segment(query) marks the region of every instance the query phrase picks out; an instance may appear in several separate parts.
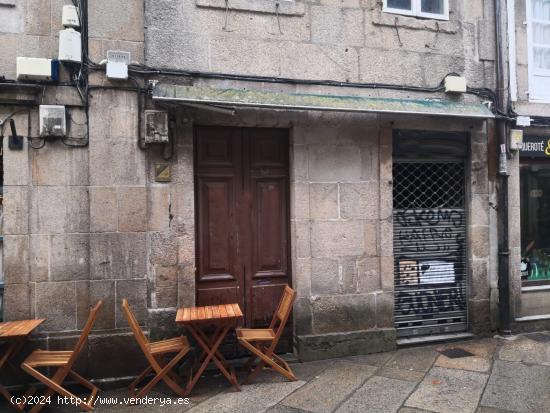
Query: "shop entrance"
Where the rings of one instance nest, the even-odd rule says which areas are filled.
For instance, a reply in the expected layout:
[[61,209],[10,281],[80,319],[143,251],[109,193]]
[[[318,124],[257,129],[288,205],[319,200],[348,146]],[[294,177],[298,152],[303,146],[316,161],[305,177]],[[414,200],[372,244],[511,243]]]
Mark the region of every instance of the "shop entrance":
[[398,131],[394,135],[393,194],[395,300],[395,324],[399,338],[461,332],[467,330],[467,295],[466,224],[465,163],[467,138],[464,134]]
[[[238,303],[245,314],[245,326],[257,328],[268,327],[286,284],[291,285],[289,258],[289,216],[288,131],[284,129],[217,127],[197,127],[195,131],[195,190],[197,237],[197,271],[196,275],[197,305],[213,305],[231,303]],[[292,351],[291,333],[292,327],[290,321],[287,325],[287,333],[281,341],[281,351]]]

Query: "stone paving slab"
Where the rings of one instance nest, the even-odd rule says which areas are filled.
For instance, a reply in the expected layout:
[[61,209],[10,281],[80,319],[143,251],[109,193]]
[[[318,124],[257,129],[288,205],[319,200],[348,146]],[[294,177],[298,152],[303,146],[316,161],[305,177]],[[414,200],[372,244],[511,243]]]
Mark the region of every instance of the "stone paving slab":
[[398,350],[390,360],[386,364],[387,367],[395,368],[403,370],[412,370],[416,371],[427,372],[431,367],[438,354],[433,346],[426,346],[424,347],[419,347],[407,348]]
[[298,381],[294,382],[256,384],[242,386],[242,392],[227,391],[210,398],[189,410],[189,413],[260,413],[277,404],[288,395],[304,385],[305,381]]
[[432,413],[431,411],[425,410],[407,407],[403,407],[397,411],[399,412],[397,413]]
[[282,405],[313,412],[331,412],[343,401],[369,378],[375,373],[376,367],[365,365],[355,364],[345,361],[339,361],[330,366],[317,377],[282,401]]
[[489,375],[462,370],[446,369],[438,367],[433,367],[421,383],[418,388],[409,398],[406,402],[404,406],[428,410],[439,413],[474,413],[476,409]]
[[439,367],[464,370],[480,372],[488,372],[491,368],[493,355],[497,345],[497,341],[494,339],[485,339],[483,340],[449,344],[444,346],[443,349],[451,349],[458,348],[463,349],[475,355],[474,356],[459,358],[449,358],[442,354],[436,360],[435,365]]
[[535,412],[539,413],[546,412],[550,412],[550,367],[538,365],[526,365],[521,363],[513,362],[495,361],[492,373],[481,401],[481,406],[505,409],[518,412]]
[[497,357],[501,360],[513,362],[522,362],[532,364],[550,365],[550,355],[548,343],[539,342],[524,336],[519,336],[513,340],[504,340],[501,348]]
[[359,363],[374,366],[382,366],[388,362],[391,357],[396,353],[394,352],[388,352],[384,353],[377,353],[366,355],[361,355],[348,357],[345,359],[355,363]]
[[379,376],[390,378],[398,380],[411,381],[409,382],[419,383],[424,378],[425,372],[423,372],[412,370],[404,370],[388,367],[383,367],[377,371],[376,375]]
[[393,413],[397,412],[403,403],[416,386],[415,383],[376,376],[372,377],[336,410],[337,413],[354,413],[358,412],[371,413]]

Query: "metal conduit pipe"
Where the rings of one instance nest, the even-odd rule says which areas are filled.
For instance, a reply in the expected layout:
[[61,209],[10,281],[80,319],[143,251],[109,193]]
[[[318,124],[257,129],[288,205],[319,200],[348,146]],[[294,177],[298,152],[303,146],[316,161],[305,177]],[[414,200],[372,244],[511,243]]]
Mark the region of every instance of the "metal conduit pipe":
[[[499,304],[499,327],[501,334],[511,334],[510,288],[509,277],[510,268],[509,261],[510,257],[509,244],[509,224],[508,215],[509,211],[508,192],[508,167],[507,120],[496,118],[496,130],[498,142],[498,149],[495,155],[499,157],[498,190],[498,209],[497,213],[498,227],[498,282]],[[507,111],[509,98],[506,86],[504,68],[504,45],[507,40],[506,34],[503,30],[502,17],[503,1],[495,0],[496,63],[497,98],[495,103],[498,111]]]

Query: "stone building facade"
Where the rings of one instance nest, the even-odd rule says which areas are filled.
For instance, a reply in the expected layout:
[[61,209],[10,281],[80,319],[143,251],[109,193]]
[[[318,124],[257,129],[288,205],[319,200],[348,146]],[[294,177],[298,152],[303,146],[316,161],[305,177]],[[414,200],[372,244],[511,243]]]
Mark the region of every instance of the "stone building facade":
[[[297,356],[307,360],[393,349],[401,337],[396,326],[396,270],[405,265],[395,257],[394,198],[396,152],[403,136],[417,136],[417,146],[409,147],[416,156],[410,163],[462,165],[460,227],[450,230],[452,240],[460,240],[460,277],[464,315],[455,315],[459,327],[435,329],[430,333],[478,333],[494,330],[497,316],[496,144],[492,117],[475,94],[446,94],[438,87],[449,72],[462,74],[470,88],[495,88],[494,1],[449,1],[449,20],[426,19],[385,12],[383,2],[372,0],[302,0],[275,2],[264,0],[134,0],[98,1],[89,4],[89,57],[99,63],[108,50],[127,50],[140,65],[131,75],[149,91],[145,97],[131,90],[135,83],[108,80],[102,70],[90,72],[89,145],[71,148],[60,141],[47,141],[43,149],[34,149],[26,139],[22,150],[11,150],[4,138],[4,319],[47,318],[35,338],[36,345],[52,349],[65,347],[77,337],[92,303],[99,299],[105,301],[81,366],[90,377],[105,379],[134,375],[142,360],[119,307],[125,297],[151,336],[160,337],[174,332],[175,308],[197,304],[197,262],[200,258],[197,181],[197,127],[284,129],[288,135],[287,225],[288,280],[297,291],[290,336]],[[386,110],[381,106],[366,113],[300,108],[289,110],[248,105],[231,110],[156,98],[158,88],[196,87],[256,91],[281,95],[338,96],[396,104],[394,100],[428,106],[430,102],[444,105],[445,111]],[[62,1],[13,0],[0,6],[0,41],[7,46],[0,58],[0,75],[15,78],[15,56],[55,58]],[[82,101],[73,86],[49,85],[37,91],[31,87],[0,84],[0,96],[7,100],[36,99],[37,104],[14,116],[19,133],[37,136],[38,104],[66,104],[72,124],[67,144],[84,144],[86,120]],[[138,146],[143,108],[167,110],[172,120],[172,149],[155,145],[143,150]],[[465,135],[464,144],[451,156],[445,139],[424,147],[423,132],[448,139]],[[159,182],[155,173],[157,165],[171,166],[171,182]],[[0,120],[21,108],[1,103]],[[374,86],[382,84],[411,86],[400,89]],[[474,115],[458,111],[465,107],[478,109]],[[411,330],[426,318],[420,312]],[[412,269],[419,284],[421,269]]]

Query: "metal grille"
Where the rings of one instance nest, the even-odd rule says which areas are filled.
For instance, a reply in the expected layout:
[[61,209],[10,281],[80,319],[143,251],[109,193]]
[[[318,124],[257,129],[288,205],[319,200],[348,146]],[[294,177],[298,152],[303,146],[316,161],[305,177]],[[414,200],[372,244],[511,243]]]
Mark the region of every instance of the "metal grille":
[[393,168],[394,178],[394,201],[393,220],[394,224],[395,290],[395,320],[398,337],[418,336],[463,331],[467,329],[466,224],[466,219],[464,206],[465,192],[465,168],[463,162],[447,163],[395,163]]
[[457,208],[463,208],[465,199],[464,188],[464,179],[465,167],[463,163],[396,163],[393,168],[394,186],[393,192],[394,208],[399,209],[412,209]]

